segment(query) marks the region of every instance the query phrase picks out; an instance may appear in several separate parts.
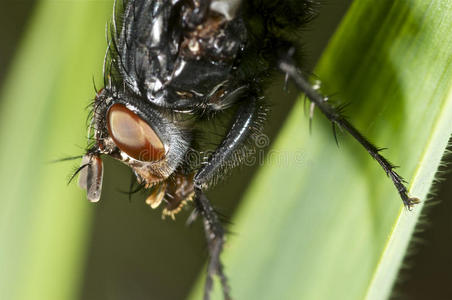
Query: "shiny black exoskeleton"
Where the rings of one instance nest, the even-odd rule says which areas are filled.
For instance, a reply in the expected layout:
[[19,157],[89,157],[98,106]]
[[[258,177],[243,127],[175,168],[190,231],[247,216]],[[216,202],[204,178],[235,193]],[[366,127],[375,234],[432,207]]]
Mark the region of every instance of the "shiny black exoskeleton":
[[[87,191],[88,199],[95,202],[100,199],[103,169],[101,155],[109,155],[129,165],[135,174],[139,183],[151,193],[146,201],[153,209],[164,204],[163,215],[173,217],[189,201],[195,201],[195,216],[199,214],[203,217],[210,255],[204,298],[209,298],[213,275],[217,274],[221,279],[225,298],[229,298],[229,288],[219,258],[224,242],[224,231],[204,191],[215,184],[224,171],[240,163],[248,152],[242,150],[249,140],[261,132],[265,115],[265,107],[261,96],[264,83],[273,71],[283,71],[309,99],[334,124],[349,132],[378,162],[393,181],[405,204],[409,207],[419,200],[409,197],[402,179],[374,145],[369,142],[333,107],[309,83],[301,74],[294,63],[298,54],[299,28],[314,16],[314,0],[129,0],[119,9],[121,13],[114,19],[104,67],[105,83],[94,101],[92,122],[90,127],[94,141],[89,147],[80,167],[79,185]],[[205,149],[199,148],[198,138],[199,122],[213,120],[225,111],[233,113],[230,127],[212,153],[205,157]]]

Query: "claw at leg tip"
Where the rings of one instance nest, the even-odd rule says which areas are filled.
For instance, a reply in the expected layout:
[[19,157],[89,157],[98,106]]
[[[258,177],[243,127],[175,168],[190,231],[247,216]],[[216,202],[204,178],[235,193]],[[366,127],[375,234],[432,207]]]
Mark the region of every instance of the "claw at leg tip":
[[416,204],[418,204],[422,201],[419,198],[415,197],[409,197],[406,203],[405,202],[405,207],[409,210],[407,211],[412,211],[412,210]]

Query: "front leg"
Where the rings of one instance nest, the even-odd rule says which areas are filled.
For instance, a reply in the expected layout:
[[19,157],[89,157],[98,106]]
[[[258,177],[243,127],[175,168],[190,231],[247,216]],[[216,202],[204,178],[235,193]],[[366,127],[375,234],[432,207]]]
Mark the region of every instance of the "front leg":
[[220,221],[212,206],[207,198],[201,190],[197,188],[195,191],[195,202],[196,208],[203,218],[203,220],[206,237],[209,253],[209,260],[207,270],[207,274],[204,291],[204,300],[209,300],[213,284],[213,275],[218,275],[221,281],[223,291],[224,299],[231,299],[230,294],[230,290],[227,278],[223,270],[223,266],[220,259],[220,255],[222,251],[225,239],[224,236],[224,230]]
[[223,289],[224,299],[230,299],[228,283],[220,259],[220,255],[222,251],[224,242],[224,231],[218,217],[209,201],[203,193],[203,189],[207,189],[211,183],[216,181],[217,177],[230,165],[234,165],[238,163],[241,158],[238,152],[247,139],[251,138],[256,129],[260,128],[259,123],[262,116],[262,107],[255,97],[251,97],[248,99],[241,99],[233,124],[228,133],[216,150],[210,157],[208,162],[197,173],[194,178],[196,213],[201,214],[204,220],[204,225],[210,256],[205,287],[204,299],[210,299],[210,294],[213,282],[213,277],[216,273],[221,281]]
[[201,168],[195,176],[195,186],[206,190],[211,184],[216,182],[219,175],[223,174],[228,168],[238,165],[246,156],[245,150],[240,152],[242,148],[254,135],[259,134],[262,127],[262,123],[265,116],[265,111],[263,106],[255,96],[249,96],[248,100],[241,97],[240,102],[234,121],[226,136],[216,150],[209,158],[208,162]]

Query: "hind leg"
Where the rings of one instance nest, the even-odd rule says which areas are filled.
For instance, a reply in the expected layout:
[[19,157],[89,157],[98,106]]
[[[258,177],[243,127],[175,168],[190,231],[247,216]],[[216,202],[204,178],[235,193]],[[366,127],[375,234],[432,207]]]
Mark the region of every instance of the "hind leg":
[[394,170],[396,168],[384,157],[380,153],[384,148],[378,148],[366,139],[341,113],[340,110],[333,106],[325,100],[326,98],[318,92],[298,70],[294,61],[289,56],[280,60],[278,66],[279,69],[291,78],[300,91],[302,91],[306,96],[332,123],[334,134],[336,126],[340,127],[346,131],[367,150],[371,157],[375,159],[391,179],[399,194],[406,208],[411,210],[414,204],[421,202],[418,198],[410,197],[403,178]]

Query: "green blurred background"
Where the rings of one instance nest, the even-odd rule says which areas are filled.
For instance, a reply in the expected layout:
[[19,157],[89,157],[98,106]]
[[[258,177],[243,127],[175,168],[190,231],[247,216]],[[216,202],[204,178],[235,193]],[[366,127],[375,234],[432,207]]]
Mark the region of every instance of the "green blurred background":
[[[127,168],[112,160],[107,160],[105,167],[105,177],[102,201],[95,205],[86,204],[94,215],[88,243],[87,256],[83,270],[80,294],[74,297],[81,299],[182,299],[188,294],[204,265],[207,255],[203,231],[199,223],[188,228],[183,225],[188,213],[178,215],[177,222],[161,220],[160,212],[151,210],[144,204],[143,195],[137,194],[130,203],[126,196],[120,192],[128,189],[130,178],[130,172]],[[441,177],[446,179],[436,186],[436,193],[434,204],[427,208],[428,216],[416,238],[417,245],[411,250],[393,296],[397,299],[452,299],[452,221],[451,214],[452,176],[446,172]],[[28,0],[13,1],[0,0],[0,90],[16,51],[20,45],[20,41],[36,6],[36,1]],[[319,17],[306,28],[305,65],[307,69],[312,69],[352,0],[331,0],[324,2]],[[209,194],[218,209],[226,216],[232,216],[242,194],[255,171],[256,167],[242,167]],[[272,107],[271,119],[266,127],[266,133],[271,137],[275,136],[295,100],[295,92],[282,93],[282,80],[277,80],[268,92],[268,98]],[[84,108],[90,99],[80,99],[79,111],[74,113],[86,114]],[[67,169],[68,175],[72,169],[72,163],[63,163],[57,167]],[[91,78],[83,82],[73,82],[74,89],[80,85],[90,84]],[[56,185],[65,185],[66,181],[63,177]],[[99,72],[102,66],[92,66]],[[7,269],[1,268],[0,272],[7,273]]]

